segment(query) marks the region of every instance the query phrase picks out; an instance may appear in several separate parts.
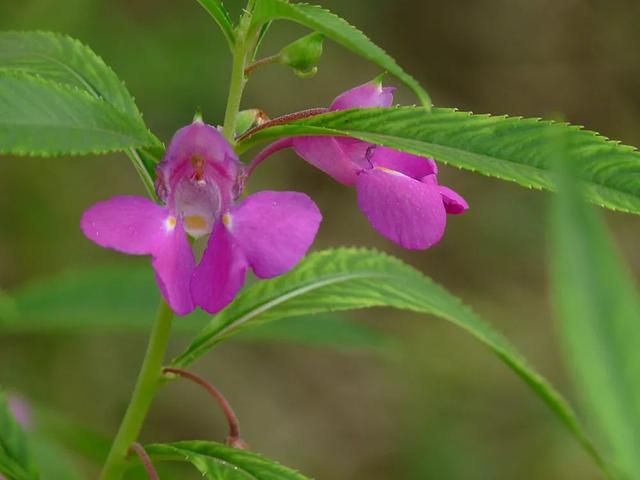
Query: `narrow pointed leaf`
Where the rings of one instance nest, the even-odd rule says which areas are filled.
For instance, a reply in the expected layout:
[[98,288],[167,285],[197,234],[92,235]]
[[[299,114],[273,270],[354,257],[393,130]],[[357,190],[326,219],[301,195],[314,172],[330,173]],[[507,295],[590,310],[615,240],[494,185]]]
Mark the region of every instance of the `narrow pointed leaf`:
[[524,187],[555,190],[552,164],[556,149],[553,135],[563,135],[567,142],[567,160],[571,163],[583,185],[588,199],[602,207],[640,214],[640,153],[633,147],[623,145],[580,127],[561,123],[516,117],[480,115],[437,107],[430,112],[414,107],[358,109],[318,115],[289,123],[262,129],[247,137],[240,147],[241,152],[260,142],[290,135],[345,135],[431,158],[457,167],[515,182]]
[[622,474],[621,478],[640,478],[640,322],[640,301],[632,276],[621,260],[601,218],[581,197],[581,190],[572,173],[573,169],[563,159],[560,171],[559,194],[553,197],[552,222],[552,253],[551,260],[557,316],[569,365],[585,411],[606,447],[607,452]]
[[222,1],[223,0],[197,0],[200,5],[206,10],[215,21],[224,35],[230,47],[233,47],[235,40],[235,35],[232,20]]
[[227,337],[241,330],[282,318],[327,312],[386,306],[436,316],[449,321],[465,330],[485,345],[529,385],[532,389],[551,409],[600,465],[601,461],[581,429],[571,408],[560,394],[539,374],[528,363],[510,342],[477,316],[456,297],[421,273],[397,259],[379,252],[356,249],[338,249],[312,254],[305,259],[292,271],[275,279],[258,283],[246,289],[233,303],[214,318],[180,356],[173,361],[174,366],[185,368]]
[[416,80],[403,70],[391,56],[373,42],[362,32],[340,17],[321,7],[302,3],[290,3],[286,0],[257,0],[252,20],[254,25],[259,25],[278,19],[286,19],[303,25],[311,29],[322,33],[328,37],[397,77],[413,90],[423,105],[427,108],[431,108],[431,101],[427,93]]
[[258,454],[213,442],[197,441],[186,441],[169,444],[155,444],[144,447],[153,461],[177,461],[188,462],[198,469],[204,478],[214,480],[222,478],[230,480],[307,480],[307,478],[294,470]]
[[0,474],[1,474],[12,480],[35,480],[39,478],[33,459],[30,452],[26,436],[12,414],[7,400],[4,395],[0,392]]
[[153,145],[157,142],[140,120],[117,109],[103,99],[96,98],[81,89],[22,73],[5,71],[0,73],[0,154],[33,155],[50,155],[103,153]]

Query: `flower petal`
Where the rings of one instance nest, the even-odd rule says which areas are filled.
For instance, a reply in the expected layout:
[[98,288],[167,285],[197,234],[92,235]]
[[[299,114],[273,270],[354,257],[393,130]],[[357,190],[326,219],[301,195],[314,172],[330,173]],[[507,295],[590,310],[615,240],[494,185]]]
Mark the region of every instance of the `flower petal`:
[[168,204],[172,203],[171,193],[179,182],[186,179],[193,179],[215,184],[220,191],[224,205],[229,206],[233,198],[236,180],[243,167],[231,145],[215,127],[197,121],[178,130],[173,137],[162,161],[157,168],[158,179],[157,188],[159,197]]
[[322,171],[329,175],[337,181],[347,185],[353,185],[356,180],[357,172],[361,169],[351,158],[351,148],[345,149],[340,140],[334,137],[326,137],[319,136],[315,137],[297,137],[292,139],[293,148],[296,153],[306,161]]
[[130,254],[142,255],[147,254],[153,254],[166,239],[167,235],[167,227],[166,222],[170,215],[168,209],[162,207],[143,197],[127,196],[119,196],[97,203],[84,212],[81,221],[81,228],[86,237],[101,246]]
[[317,206],[307,195],[296,192],[282,192],[264,191],[249,196],[229,213],[225,220],[228,229],[258,278],[270,278],[289,271],[301,260],[315,239],[322,216]]
[[356,186],[358,197],[358,205],[375,229],[388,239],[408,249],[426,249],[438,242],[443,237],[446,221],[446,214],[441,196],[437,186],[426,184],[399,173],[382,169],[378,167],[360,174]]
[[452,214],[461,214],[469,208],[469,206],[465,199],[456,192],[449,188],[443,186],[439,186],[439,191],[442,196],[445,208],[447,213]]
[[380,107],[388,107],[392,105],[393,101],[393,94],[395,88],[382,86],[381,82],[377,80],[373,80],[357,87],[351,89],[343,93],[334,99],[330,107],[331,111],[359,108]]
[[181,220],[176,225],[171,234],[167,236],[166,241],[159,245],[153,255],[152,265],[156,273],[156,279],[163,296],[174,312],[178,315],[184,315],[191,312],[194,308],[190,287],[191,279],[195,269],[195,259]]
[[371,163],[375,166],[380,166],[400,172],[415,179],[419,179],[427,175],[433,174],[437,174],[437,166],[435,161],[427,157],[423,157],[382,146],[376,146],[370,157]]
[[195,303],[208,312],[214,314],[226,307],[233,300],[244,283],[248,264],[242,252],[236,244],[233,238],[219,220],[215,225],[206,249],[201,260],[194,273],[191,284],[192,295]]
[[166,208],[160,206],[145,198],[129,196],[121,196],[96,204],[84,212],[81,221],[81,229],[86,236],[99,245],[126,253],[140,255],[149,254],[153,256],[153,265],[161,292],[174,311],[180,316],[194,309],[190,294],[190,279],[195,267],[195,260],[181,221],[175,219]]

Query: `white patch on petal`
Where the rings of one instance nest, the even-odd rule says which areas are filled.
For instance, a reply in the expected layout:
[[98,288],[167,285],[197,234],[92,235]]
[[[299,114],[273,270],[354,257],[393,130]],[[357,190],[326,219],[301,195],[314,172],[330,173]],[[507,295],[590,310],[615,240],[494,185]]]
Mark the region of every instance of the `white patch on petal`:
[[393,175],[400,176],[407,176],[402,173],[398,171],[384,167],[380,166],[379,166],[374,167],[374,168]]
[[176,217],[172,216],[170,216],[165,219],[164,223],[165,229],[168,233],[174,230],[176,226],[177,222],[177,221]]

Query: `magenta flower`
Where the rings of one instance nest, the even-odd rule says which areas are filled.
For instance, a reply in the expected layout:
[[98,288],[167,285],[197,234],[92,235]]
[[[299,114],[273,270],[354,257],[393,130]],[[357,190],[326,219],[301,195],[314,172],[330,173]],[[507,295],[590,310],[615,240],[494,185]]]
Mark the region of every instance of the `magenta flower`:
[[[358,205],[374,228],[386,238],[408,249],[426,249],[438,242],[444,234],[447,214],[460,214],[468,208],[467,202],[456,192],[438,184],[436,163],[431,159],[410,154],[346,137],[307,136],[283,139],[268,147],[256,157],[253,163],[254,167],[272,153],[286,147],[292,147],[299,156],[343,184],[356,187]],[[334,100],[329,109],[333,111],[353,108],[388,107],[392,105],[394,88],[382,87],[381,81],[375,80],[343,93]]]
[[[303,257],[315,238],[321,218],[318,208],[308,196],[295,192],[260,192],[235,203],[243,187],[244,169],[231,146],[214,127],[198,121],[177,131],[157,169],[157,191],[163,206],[141,197],[122,196],[98,203],[83,213],[81,229],[87,237],[99,245],[125,253],[139,255],[151,255],[158,285],[164,298],[177,315],[185,315],[198,306],[211,313],[217,312],[231,302],[243,284],[247,268],[251,267],[259,278],[269,278],[287,272]],[[187,234],[195,238],[211,234],[203,258],[197,267]]]

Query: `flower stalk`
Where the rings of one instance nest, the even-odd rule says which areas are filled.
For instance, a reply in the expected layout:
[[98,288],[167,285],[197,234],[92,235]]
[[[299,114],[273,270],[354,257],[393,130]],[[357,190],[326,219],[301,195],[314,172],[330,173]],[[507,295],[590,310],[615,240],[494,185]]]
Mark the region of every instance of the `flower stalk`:
[[126,470],[126,460],[130,447],[137,439],[153,399],[162,379],[162,367],[170,336],[172,319],[174,314],[170,307],[163,301],[160,306],[156,320],[154,324],[145,356],[131,400],[114,441],[99,480],[120,480]]
[[243,449],[248,448],[246,444],[241,438],[238,418],[230,404],[219,390],[203,378],[197,375],[183,369],[166,367],[162,372],[166,375],[175,375],[189,380],[204,388],[211,397],[218,403],[224,414],[227,420],[229,431],[228,435],[226,439],[226,444],[234,447]]
[[223,129],[223,134],[229,142],[233,144],[235,135],[237,116],[240,109],[240,105],[242,96],[247,79],[245,71],[253,42],[249,35],[251,28],[251,18],[254,1],[250,1],[239,23],[237,33],[236,43],[234,49],[228,99],[225,114]]
[[147,473],[150,480],[159,480],[159,477],[152,463],[150,458],[141,444],[135,441],[130,447],[130,451],[134,453],[138,456],[144,467]]
[[[100,480],[121,480],[127,468],[126,461],[129,451],[136,442],[153,399],[163,378],[162,367],[169,340],[174,313],[166,302],[162,301],[150,338],[145,356],[131,400],[113,443],[100,476]],[[230,143],[234,143],[236,123],[242,96],[247,79],[245,72],[247,60],[252,54],[253,42],[249,35],[251,28],[251,14],[256,0],[249,0],[247,7],[239,23],[234,51],[228,98],[223,127],[223,133]]]

